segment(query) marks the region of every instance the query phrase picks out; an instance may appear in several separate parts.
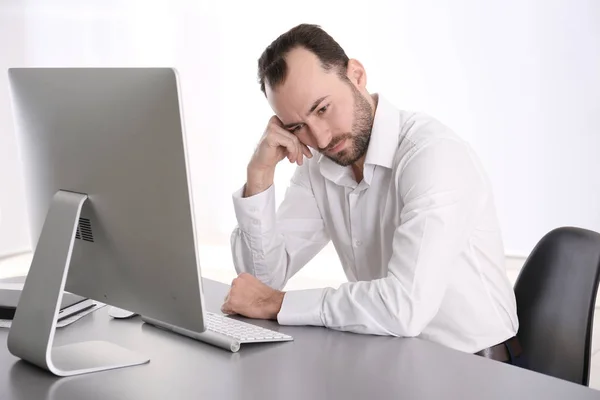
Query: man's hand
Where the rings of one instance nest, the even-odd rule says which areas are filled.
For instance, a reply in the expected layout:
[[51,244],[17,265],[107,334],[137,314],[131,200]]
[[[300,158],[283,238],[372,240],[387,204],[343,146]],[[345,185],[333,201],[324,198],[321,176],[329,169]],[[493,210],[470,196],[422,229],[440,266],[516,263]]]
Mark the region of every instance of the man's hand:
[[281,307],[285,293],[271,288],[263,283],[253,276],[247,273],[242,273],[232,281],[231,288],[220,310],[226,314],[239,314],[246,317],[258,319],[276,319]]
[[267,189],[272,185],[276,166],[281,161],[287,157],[290,162],[302,165],[304,156],[311,158],[312,154],[307,146],[300,142],[296,136],[284,128],[282,123],[275,114],[270,120],[247,168],[247,183],[244,192],[244,197],[250,197]]

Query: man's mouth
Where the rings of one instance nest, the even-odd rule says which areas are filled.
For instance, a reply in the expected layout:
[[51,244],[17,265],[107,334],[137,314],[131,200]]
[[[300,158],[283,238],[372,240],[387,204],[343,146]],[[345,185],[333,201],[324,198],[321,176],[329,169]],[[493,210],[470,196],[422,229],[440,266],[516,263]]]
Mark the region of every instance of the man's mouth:
[[334,154],[342,150],[344,147],[346,140],[347,139],[343,139],[336,144],[331,148],[327,151],[330,153],[332,153]]

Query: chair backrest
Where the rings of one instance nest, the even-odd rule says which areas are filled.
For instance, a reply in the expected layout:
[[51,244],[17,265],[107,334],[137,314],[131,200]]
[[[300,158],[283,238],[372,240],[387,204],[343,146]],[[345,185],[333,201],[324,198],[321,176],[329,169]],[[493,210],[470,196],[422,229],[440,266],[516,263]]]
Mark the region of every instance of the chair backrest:
[[523,347],[523,352],[527,359],[528,369],[587,386],[589,382],[593,318],[600,273],[600,234],[584,229],[569,227],[563,227],[554,230],[545,235],[536,246],[526,261],[515,283],[515,291],[520,327],[517,335]]

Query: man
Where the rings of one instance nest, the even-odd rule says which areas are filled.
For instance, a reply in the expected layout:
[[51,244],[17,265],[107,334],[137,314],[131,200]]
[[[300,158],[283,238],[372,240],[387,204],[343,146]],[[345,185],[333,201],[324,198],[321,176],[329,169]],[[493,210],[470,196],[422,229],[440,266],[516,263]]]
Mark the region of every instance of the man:
[[[368,93],[366,71],[359,61],[348,58],[339,44],[318,26],[302,24],[281,35],[261,55],[258,68],[261,87],[274,113],[247,167],[247,184],[232,196],[238,224],[231,237],[233,260],[239,275],[233,282],[221,311],[253,318],[277,319],[280,324],[322,326],[356,333],[424,338],[459,350],[514,363],[521,350],[515,335],[518,329],[515,298],[504,267],[504,253],[490,185],[480,164],[470,147],[444,125],[429,116],[398,110],[381,95]],[[322,249],[331,239],[349,281],[336,289],[329,288],[282,292],[285,283]],[[273,182],[276,165],[285,158],[298,165],[282,204],[276,212]]]

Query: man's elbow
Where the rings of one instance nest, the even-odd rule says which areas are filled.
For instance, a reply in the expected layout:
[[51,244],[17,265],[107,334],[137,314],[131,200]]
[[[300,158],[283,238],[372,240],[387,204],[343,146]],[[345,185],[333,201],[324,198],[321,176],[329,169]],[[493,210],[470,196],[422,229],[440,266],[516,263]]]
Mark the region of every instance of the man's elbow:
[[411,321],[409,323],[401,327],[403,333],[399,336],[408,337],[417,337],[422,333],[426,326],[427,325],[422,323]]
[[424,331],[432,317],[431,318],[432,312],[421,307],[417,307],[413,304],[408,308],[405,313],[399,312],[395,314],[395,317],[392,322],[392,330],[395,336],[404,337],[418,337]]
[[354,326],[350,329],[347,327],[343,328],[337,327],[329,327],[332,328],[342,330],[346,330],[357,333],[366,334],[371,334],[388,336],[399,337],[418,337],[425,328],[425,325],[403,320],[399,317],[384,322],[380,321],[376,328],[372,327],[360,325]]

